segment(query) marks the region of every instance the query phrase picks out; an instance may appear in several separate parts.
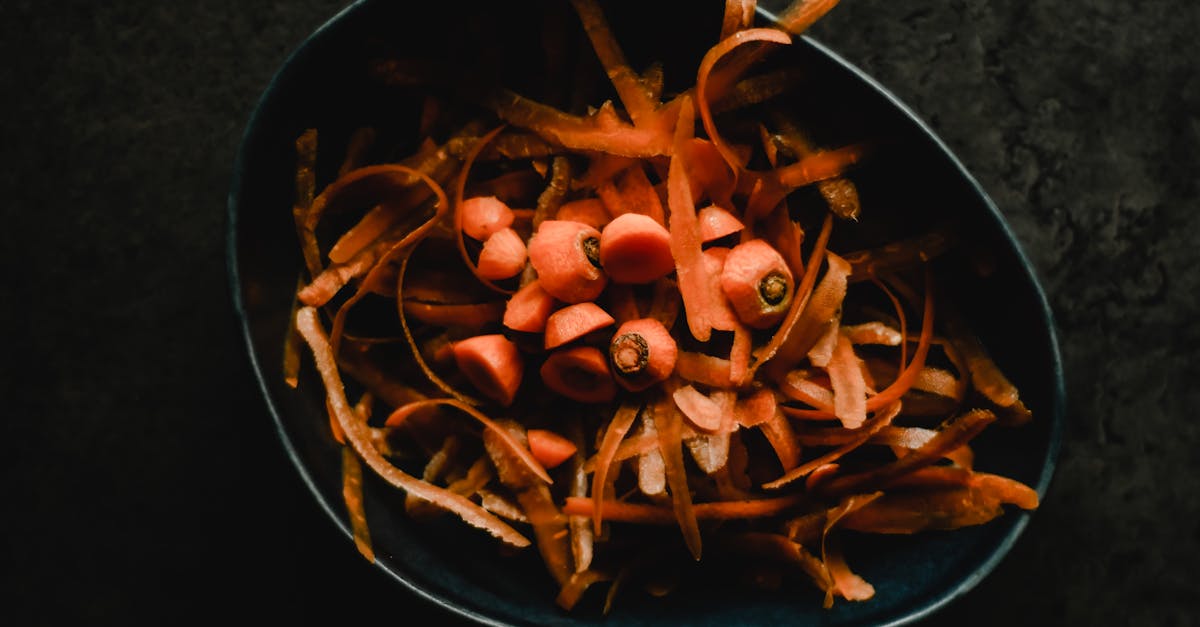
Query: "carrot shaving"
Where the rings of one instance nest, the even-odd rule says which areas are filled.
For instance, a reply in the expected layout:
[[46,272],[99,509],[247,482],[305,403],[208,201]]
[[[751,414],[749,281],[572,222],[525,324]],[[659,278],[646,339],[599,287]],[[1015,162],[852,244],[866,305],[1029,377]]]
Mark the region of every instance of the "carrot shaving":
[[866,427],[855,430],[851,439],[837,448],[788,471],[780,478],[763,485],[763,489],[778,489],[808,475],[821,467],[834,462],[867,442],[882,429],[886,428],[900,411],[900,403],[895,403],[872,419]]
[[362,468],[358,458],[350,448],[342,447],[343,498],[348,511],[353,539],[358,550],[369,562],[375,562],[375,557],[363,503]]
[[314,228],[308,224],[315,193],[315,168],[318,137],[317,130],[311,128],[304,131],[295,142],[297,157],[297,165],[295,181],[296,200],[293,206],[293,215],[302,252],[310,278],[314,279],[322,273],[323,267]]
[[774,450],[779,461],[785,471],[790,471],[799,465],[801,457],[801,447],[796,439],[794,430],[786,419],[781,413],[777,413],[768,420],[758,425],[760,430]]
[[463,215],[460,208],[463,204],[467,180],[473,163],[485,146],[504,130],[504,126],[499,126],[480,138],[465,158],[456,184],[453,215],[454,231],[459,252],[464,263],[481,283],[494,291],[504,294],[512,294],[513,290],[499,287],[490,280],[480,275],[478,266],[471,258],[466,249],[463,237]]
[[617,93],[629,114],[635,126],[644,127],[657,122],[655,114],[659,103],[652,99],[649,91],[645,89],[640,76],[633,71],[627,63],[618,43],[612,33],[598,3],[594,0],[572,0],[572,4],[577,12],[594,49]]
[[[585,117],[571,115],[549,106],[529,99],[508,90],[498,90],[488,98],[486,104],[504,121],[515,126],[528,129],[549,141],[573,150],[602,152],[625,157],[650,157],[671,154],[671,138],[667,129],[653,128],[640,128],[621,122],[610,114],[604,112]],[[663,118],[668,118],[664,111]]]
[[701,555],[701,538],[684,465],[682,446],[682,420],[669,396],[664,395],[653,407],[653,415],[659,438],[659,452],[663,456],[668,487],[671,494],[674,514],[683,534],[686,545],[694,559],[699,560]]
[[732,50],[747,43],[757,41],[787,45],[791,43],[791,37],[777,30],[768,28],[758,28],[738,31],[711,48],[704,56],[698,69],[696,85],[697,103],[700,115],[705,131],[726,162],[734,172],[741,172],[745,163],[737,156],[720,135],[715,126],[710,106],[710,96],[707,89],[710,73],[718,61]]
[[415,478],[397,468],[381,456],[372,444],[369,427],[355,416],[345,397],[343,386],[329,341],[319,323],[316,310],[306,306],[297,313],[297,327],[312,352],[326,389],[327,399],[349,443],[361,459],[384,480],[407,493],[437,505],[460,516],[468,524],[484,530],[514,547],[529,547],[529,541],[495,516],[463,497]]
[[402,305],[406,314],[424,323],[440,327],[462,326],[474,329],[499,323],[505,311],[505,304],[502,300],[482,303],[454,304],[431,303],[414,300],[405,300]]
[[609,575],[593,570],[586,570],[572,574],[562,587],[556,599],[556,603],[565,610],[571,610],[578,602],[587,589],[597,583],[611,580]]
[[843,335],[839,333],[836,337],[836,342],[828,368],[833,394],[834,413],[846,428],[856,429],[866,420],[866,383],[863,377],[860,361],[853,349],[853,344]]
[[602,442],[596,455],[596,460],[592,483],[592,499],[596,505],[591,513],[594,533],[599,533],[604,512],[604,489],[612,462],[616,454],[618,447],[642,409],[641,405],[632,403],[626,403],[621,405],[609,423]]
[[747,28],[753,22],[757,0],[726,0],[721,29],[720,39],[724,40],[739,30]]

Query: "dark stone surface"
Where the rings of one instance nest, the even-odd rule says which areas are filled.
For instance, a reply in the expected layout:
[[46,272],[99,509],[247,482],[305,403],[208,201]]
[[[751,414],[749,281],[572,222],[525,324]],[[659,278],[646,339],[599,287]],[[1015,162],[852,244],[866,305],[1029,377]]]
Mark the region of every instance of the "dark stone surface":
[[[0,488],[4,525],[0,556],[0,623],[150,623],[260,616],[275,622],[379,616],[418,623],[435,615],[360,560],[314,503],[284,455],[254,387],[229,308],[224,265],[224,202],[239,135],[259,93],[288,52],[342,4],[337,1],[161,3],[145,2],[7,2],[1,10],[0,190],[3,194],[3,355]],[[1195,575],[1200,563],[1199,369],[1192,362],[1200,345],[1197,238],[1200,234],[1200,6],[1190,1],[1026,3],[848,0],[814,31],[817,37],[879,79],[931,123],[1003,209],[1043,279],[1061,328],[1070,407],[1066,441],[1049,497],[1007,560],[974,591],[928,624],[1194,624],[1200,611]]]

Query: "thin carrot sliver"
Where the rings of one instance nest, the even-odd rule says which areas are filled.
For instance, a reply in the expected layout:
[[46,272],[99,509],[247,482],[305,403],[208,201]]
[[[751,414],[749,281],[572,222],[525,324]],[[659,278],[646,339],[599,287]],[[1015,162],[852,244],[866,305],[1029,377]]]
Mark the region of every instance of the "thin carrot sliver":
[[663,456],[668,487],[671,494],[674,513],[689,551],[694,559],[699,560],[701,556],[701,538],[684,465],[682,441],[682,419],[669,395],[664,395],[653,406],[653,415],[659,438],[659,452]]
[[839,447],[790,470],[781,477],[762,486],[766,489],[776,489],[789,484],[798,479],[806,476],[821,467],[832,463],[869,441],[876,433],[887,427],[899,412],[901,407],[897,402],[883,410],[865,427],[855,431],[852,439]]
[[370,562],[375,562],[375,557],[363,502],[362,468],[358,458],[350,447],[342,447],[342,455],[343,497],[349,516],[353,538],[358,551]]
[[596,454],[596,460],[592,483],[592,495],[591,499],[595,506],[590,514],[593,522],[593,531],[599,534],[604,510],[604,488],[610,468],[619,446],[643,407],[638,403],[626,402],[620,406],[610,421],[601,444]]
[[681,146],[692,138],[694,130],[694,112],[691,99],[684,95],[675,133],[676,154],[671,159],[668,178],[668,202],[670,210],[669,227],[671,238],[671,252],[675,260],[678,279],[689,328],[694,338],[702,342],[708,341],[711,336],[713,311],[719,306],[712,299],[709,280],[704,271],[699,227]]
[[594,0],[571,0],[596,53],[635,126],[643,127],[653,123],[659,103],[651,99],[650,95],[641,82],[641,78],[629,66],[620,47],[611,31],[598,2]]
[[[776,516],[790,509],[808,503],[808,498],[801,493],[779,497],[740,501],[722,501],[693,504],[693,510],[697,520],[725,520],[763,518]],[[606,500],[601,503],[607,520],[614,522],[635,523],[657,525],[672,525],[678,522],[672,508],[651,504],[631,503],[627,501]],[[594,499],[567,497],[563,510],[568,515],[592,515],[596,508]]]
[[408,299],[402,305],[406,314],[424,323],[436,326],[463,326],[474,330],[500,321],[504,315],[505,303],[501,301],[494,301],[482,303],[453,304],[431,303]]

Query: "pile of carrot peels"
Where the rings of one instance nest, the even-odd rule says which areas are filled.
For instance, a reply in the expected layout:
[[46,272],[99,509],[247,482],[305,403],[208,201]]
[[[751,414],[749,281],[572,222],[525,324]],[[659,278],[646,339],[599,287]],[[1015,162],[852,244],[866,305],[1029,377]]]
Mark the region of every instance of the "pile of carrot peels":
[[[905,534],[983,524],[1005,513],[1004,505],[1036,509],[1037,492],[1015,480],[974,470],[971,442],[993,423],[1014,427],[1033,417],[963,318],[938,291],[932,263],[952,245],[952,235],[940,231],[871,249],[834,252],[829,243],[839,221],[871,219],[858,198],[852,170],[870,157],[868,144],[820,148],[798,122],[770,102],[794,85],[790,71],[755,72],[755,66],[834,7],[836,0],[798,0],[769,28],[752,28],[754,0],[727,0],[719,40],[700,61],[693,88],[666,94],[660,65],[638,72],[628,64],[597,0],[570,1],[618,99],[588,107],[563,108],[500,88],[465,105],[426,95],[416,151],[398,162],[366,163],[376,133],[366,128],[352,138],[336,178],[316,192],[317,130],[298,138],[295,223],[306,266],[285,358],[286,381],[300,386],[300,346],[307,344],[316,364],[334,438],[343,445],[344,496],[356,545],[373,561],[362,465],[405,493],[405,508],[416,519],[452,514],[514,549],[536,549],[558,588],[557,603],[570,610],[593,584],[612,581],[605,606],[634,582],[656,595],[674,587],[669,566],[646,559],[661,552],[662,528],[678,528],[674,542],[697,562],[710,553],[739,559],[761,585],[777,585],[780,569],[800,574],[824,593],[824,604],[871,599],[875,589],[852,571],[841,548],[857,534]],[[792,192],[808,186],[817,191],[819,218],[801,223]]]

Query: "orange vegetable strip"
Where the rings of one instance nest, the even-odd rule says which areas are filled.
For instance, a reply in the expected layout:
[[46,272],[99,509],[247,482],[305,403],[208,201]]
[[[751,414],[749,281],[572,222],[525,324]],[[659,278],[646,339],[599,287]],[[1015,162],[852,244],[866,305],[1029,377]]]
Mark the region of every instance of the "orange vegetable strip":
[[[621,212],[628,213],[635,213],[648,216],[661,225],[666,225],[665,214],[659,194],[649,180],[643,168],[639,164],[634,167],[627,169],[617,177],[616,182],[617,197],[610,198],[613,203],[619,203]],[[604,201],[613,215],[617,215],[618,209],[609,205],[610,199],[605,197]],[[602,186],[597,188],[599,193]]]
[[352,449],[346,447],[342,447],[343,498],[349,515],[353,539],[358,550],[369,562],[374,562],[375,558],[363,503],[362,468],[358,458]]
[[900,403],[894,403],[875,416],[867,426],[856,431],[852,439],[839,447],[790,470],[781,477],[763,485],[764,489],[777,489],[809,474],[821,467],[834,462],[869,441],[872,436],[888,426],[900,411]]
[[676,373],[684,380],[714,387],[728,387],[732,385],[730,377],[730,361],[702,353],[687,351],[678,351],[676,366]]
[[[621,462],[657,449],[657,436],[645,428],[646,417],[643,413],[643,432],[637,435],[627,437],[620,443],[611,462]],[[598,453],[584,462],[584,470],[590,473],[594,472],[598,461]]]
[[838,334],[832,357],[829,363],[828,369],[834,396],[834,412],[845,428],[856,429],[866,420],[866,385],[859,359],[855,353],[852,344],[844,335]]
[[396,208],[391,206],[377,205],[365,214],[361,220],[343,234],[329,251],[328,258],[333,263],[345,263],[349,261],[358,253],[366,248],[396,222]]
[[722,424],[722,416],[721,409],[716,402],[690,385],[686,385],[675,389],[672,395],[674,403],[693,426],[702,431],[712,433],[718,431]]
[[547,320],[544,333],[544,347],[549,350],[579,339],[593,332],[604,328],[613,325],[615,321],[613,317],[593,302],[584,302],[565,307],[551,314]]
[[[801,493],[779,497],[737,501],[722,501],[693,504],[693,510],[697,520],[724,520],[766,518],[779,515],[788,510],[807,503],[807,497]],[[673,510],[663,506],[612,500],[606,500],[601,503],[608,521],[660,525],[676,524],[677,520]],[[567,497],[563,512],[570,515],[592,515],[595,511],[595,502],[591,499]]]
[[486,510],[503,518],[516,522],[529,523],[528,518],[521,509],[519,505],[508,498],[485,489],[481,489],[476,491],[480,498],[480,505]]
[[800,35],[838,4],[838,0],[794,0],[785,9],[776,16],[779,25],[793,34]]
[[671,237],[671,251],[676,261],[678,281],[690,331],[697,340],[704,342],[710,340],[714,313],[720,305],[712,301],[712,290],[708,288],[710,282],[704,270],[698,222],[688,179],[687,165],[684,161],[682,145],[691,139],[694,131],[694,114],[691,99],[685,95],[682,99],[680,115],[676,128],[674,144],[677,150],[670,163],[668,178],[668,202],[670,210],[669,228]]
[[453,398],[437,398],[411,402],[394,410],[384,422],[388,427],[398,427],[419,411],[430,407],[443,406],[452,407],[459,410],[477,421],[488,430],[494,432],[498,439],[521,464],[523,468],[548,484],[554,483],[546,470],[541,466],[524,445],[517,441],[509,431],[472,406]]
[[850,570],[846,562],[839,542],[835,539],[828,539],[823,544],[823,559],[834,583],[833,589],[844,599],[852,601],[864,601],[873,598],[875,594],[875,588],[861,577]]
[[582,176],[571,184],[571,189],[593,189],[606,182],[625,170],[640,163],[639,159],[606,153],[597,153],[592,155],[587,169]]
[[[666,494],[667,485],[665,461],[658,446],[658,435],[653,416],[648,412],[644,412],[642,419],[642,429],[640,435],[622,444],[628,444],[632,445],[639,442],[645,442],[649,445],[643,450],[639,450],[636,469],[638,488],[645,494],[649,496],[661,496]],[[619,449],[617,455],[617,459],[621,459],[623,451]]]
[[785,260],[794,277],[803,277],[805,273],[805,266],[801,249],[805,233],[799,224],[791,219],[786,201],[782,201],[769,216],[767,223],[768,239]]
[[929,350],[933,335],[934,303],[931,268],[926,267],[925,277],[926,287],[922,326],[917,348],[912,360],[901,373],[897,379],[880,393],[867,400],[867,407],[869,411],[875,410],[900,398],[911,386],[917,375],[923,367]]
[[598,230],[604,229],[607,224],[612,221],[612,215],[602,200],[597,198],[586,198],[572,201],[562,204],[553,219],[558,220],[578,222],[586,224]]
[[784,470],[791,471],[800,464],[801,454],[801,448],[795,436],[795,432],[787,420],[781,413],[777,413],[768,420],[762,423],[758,427],[774,450]]
[[945,302],[941,307],[945,313],[945,325],[952,344],[965,361],[974,388],[999,407],[1010,407],[1019,401],[1019,394],[1017,389],[1004,375],[988,354],[984,346],[968,327],[957,310]]
[[601,231],[599,252],[601,265],[613,282],[643,284],[663,277],[675,270],[675,263],[671,248],[671,235],[663,225],[651,217],[636,213],[626,213],[616,217]]
[[757,0],[726,0],[720,36],[722,41],[739,30],[749,27],[753,22]]
[[902,333],[882,322],[875,321],[852,325],[845,325],[840,328],[841,332],[854,344],[867,344],[891,346],[900,346],[902,337]]
[[832,230],[833,218],[831,214],[827,214],[806,266],[805,272],[797,288],[787,315],[775,333],[767,343],[753,354],[755,361],[751,367],[751,374],[760,367],[774,358],[782,346],[786,343],[810,298],[815,284],[821,258],[826,256],[826,247]]
[[594,49],[617,93],[629,114],[635,126],[642,127],[652,122],[659,104],[651,98],[641,81],[641,77],[630,68],[604,16],[599,4],[594,0],[572,0],[572,4],[577,12]]
[[486,104],[504,121],[515,126],[528,129],[551,142],[577,151],[593,151],[609,153],[619,156],[647,158],[671,153],[670,135],[662,129],[650,127],[640,128],[614,120],[607,112],[586,117],[574,116],[524,97],[510,90],[502,89],[494,92],[487,98]]
[[823,330],[816,341],[806,354],[812,366],[827,369],[833,359],[835,349],[841,336],[840,329],[840,321],[836,315],[822,326]]
[[[604,490],[610,468],[619,446],[642,409],[640,404],[633,402],[626,402],[620,406],[610,421],[596,455],[595,469],[592,481],[592,496],[590,502],[594,504],[591,512],[585,513],[574,512],[575,515],[591,515],[594,533],[600,533],[604,512]],[[571,514],[568,507],[563,510]]]
[[569,303],[578,303],[595,300],[602,292],[608,281],[608,277],[599,266],[599,247],[602,233],[583,223],[554,220],[545,220],[540,226],[529,242],[528,252],[530,263],[537,272],[542,289],[559,300]]
[[[478,161],[512,160],[544,157],[562,153],[562,148],[546,143],[542,138],[530,133],[514,132],[510,132],[499,135],[479,156]],[[469,152],[474,143],[478,141],[479,137],[462,136],[450,139],[446,145],[446,149],[453,157],[462,158]]]
[[800,362],[820,337],[825,325],[840,312],[846,293],[846,277],[849,272],[849,265],[833,252],[826,252],[828,268],[820,283],[813,291],[811,297],[777,353],[767,372],[777,378]]
[[[294,389],[298,386],[300,365],[300,358],[303,341],[295,329],[295,312],[302,304],[297,300],[293,301],[289,317],[289,325],[283,347],[282,370],[285,384]],[[302,286],[303,278],[297,278],[297,290]]]
[[[785,67],[740,80],[731,87],[723,89],[724,95],[719,98],[710,98],[711,110],[714,115],[737,110],[769,100],[797,88],[811,73],[809,69],[797,67]],[[709,94],[715,93],[714,82],[716,70],[710,76]],[[729,77],[739,77],[741,72],[736,73],[729,71]],[[733,64],[730,60],[726,66],[732,68]]]
[[[567,429],[569,440],[576,449],[570,459],[571,481],[569,487],[569,496],[580,497],[587,497],[589,490],[588,472],[585,468],[583,451],[586,446],[581,418],[577,417],[568,418]],[[571,516],[568,520],[568,527],[570,532],[573,563],[575,572],[581,572],[590,568],[594,552],[594,534],[588,518],[584,516]]]
[[[705,131],[724,159],[735,172],[739,172],[744,167],[744,163],[732,150],[721,137],[714,123],[710,106],[711,96],[707,89],[710,73],[717,62],[732,50],[744,44],[754,41],[769,42],[784,45],[791,44],[791,39],[788,35],[771,28],[759,28],[739,31],[724,39],[709,50],[702,59],[697,73],[696,94],[698,108]],[[734,80],[734,76],[726,80]]]
[[739,387],[746,385],[750,378],[750,363],[752,352],[752,345],[753,339],[751,331],[743,324],[739,322],[734,325],[734,335],[730,353],[730,382]]
[[910,534],[930,529],[954,529],[989,522],[1003,513],[1002,503],[981,491],[967,487],[917,491],[910,493],[889,493],[868,506],[845,517],[841,524],[842,528],[860,532],[890,534]]
[[585,570],[571,575],[567,582],[562,586],[555,602],[565,610],[570,611],[578,602],[587,589],[597,583],[612,580],[609,575],[593,570]]
[[777,400],[773,391],[768,388],[762,388],[735,402],[734,419],[736,423],[742,427],[747,428],[756,426],[771,419],[777,413]]
[[461,214],[463,232],[468,236],[479,241],[486,241],[491,234],[511,226],[514,219],[513,211],[502,201],[494,196],[477,196],[463,200],[458,210]]
[[948,372],[939,368],[925,367],[919,371],[913,382],[912,388],[950,398],[958,399],[957,394],[960,387],[958,379]]
[[545,292],[539,281],[535,280],[523,287],[504,304],[503,325],[518,332],[540,333],[545,329],[546,323],[553,309],[555,302],[554,298]]
[[1007,477],[991,474],[974,472],[971,476],[973,485],[997,498],[1004,503],[1011,503],[1022,509],[1029,510],[1036,509],[1039,505],[1039,497],[1036,491],[1022,483]]
[[372,443],[369,427],[356,417],[346,398],[332,349],[319,323],[316,310],[306,306],[297,313],[297,328],[310,347],[326,390],[327,400],[353,449],[380,477],[407,493],[456,513],[467,523],[488,532],[507,543],[517,547],[529,546],[530,542],[502,521],[465,498],[417,479],[397,468],[381,456]]
[[502,124],[480,138],[465,158],[456,183],[453,214],[453,219],[455,239],[463,262],[479,280],[484,285],[497,292],[505,294],[513,294],[512,290],[499,287],[487,278],[481,275],[477,266],[468,253],[464,241],[464,198],[467,180],[472,166],[482,149],[500,133],[505,128]]
[[453,348],[454,359],[458,369],[480,392],[505,407],[511,405],[515,397],[524,373],[523,359],[516,345],[501,334],[476,336],[454,343]]
[[590,346],[576,346],[554,351],[542,365],[540,372],[544,384],[554,392],[576,401],[588,403],[597,403],[609,401],[617,394],[617,386],[613,380],[606,357],[600,350]]
[[975,409],[963,414],[944,423],[937,434],[920,448],[890,463],[854,474],[834,478],[822,487],[823,492],[834,494],[860,491],[870,486],[884,486],[891,480],[902,476],[914,470],[931,465],[951,451],[967,443],[996,418],[991,411]]
[[807,378],[805,371],[793,370],[786,375],[778,384],[778,390],[789,399],[804,403],[816,408],[830,412],[834,411],[833,401],[834,403],[833,391],[829,388]]
[[[565,584],[572,572],[570,551],[567,539],[567,520],[555,503],[547,485],[529,473],[516,454],[527,451],[519,442],[525,435],[522,427],[510,421],[504,421],[497,430],[488,430],[483,433],[484,448],[496,469],[501,483],[515,494],[518,502],[533,528],[538,551],[551,576],[561,585]],[[507,439],[518,443],[517,448],[512,448]]]
[[701,138],[693,137],[682,146],[693,200],[699,202],[707,198],[710,203],[725,207],[734,207],[732,196],[736,188],[736,177],[718,150],[712,142]]
[[653,416],[659,439],[659,451],[663,458],[667,482],[672,499],[673,510],[687,546],[694,559],[699,560],[701,556],[701,537],[688,483],[684,463],[682,445],[682,422],[681,417],[669,395],[663,395],[652,407]]
[[506,304],[502,301],[494,301],[482,303],[454,304],[432,303],[406,299],[402,306],[406,314],[426,324],[443,327],[454,326],[463,326],[474,329],[499,322],[504,314]]

